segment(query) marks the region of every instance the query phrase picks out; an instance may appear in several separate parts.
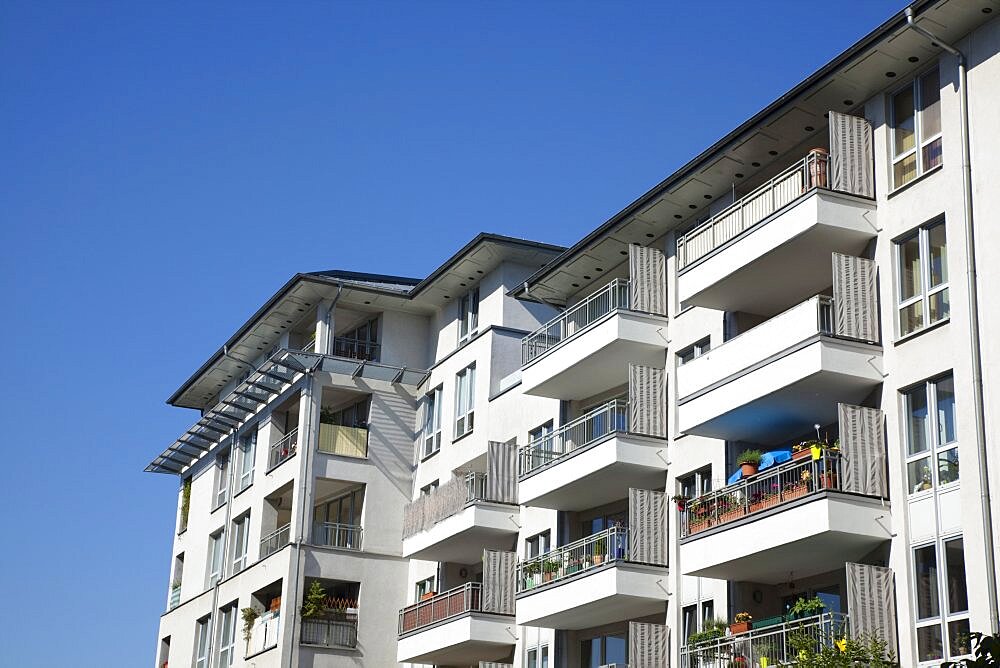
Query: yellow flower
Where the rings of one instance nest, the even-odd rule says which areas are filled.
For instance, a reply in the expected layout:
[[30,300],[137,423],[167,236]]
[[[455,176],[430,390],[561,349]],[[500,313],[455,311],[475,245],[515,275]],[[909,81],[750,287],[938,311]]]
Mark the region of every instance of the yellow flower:
[[847,643],[846,638],[839,640],[835,641],[834,643],[838,650],[843,653],[846,652]]

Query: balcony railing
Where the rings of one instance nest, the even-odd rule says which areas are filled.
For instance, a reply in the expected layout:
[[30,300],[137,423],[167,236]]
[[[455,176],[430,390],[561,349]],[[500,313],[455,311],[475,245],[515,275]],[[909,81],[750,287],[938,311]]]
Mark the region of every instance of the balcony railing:
[[169,609],[172,609],[178,606],[180,602],[181,590],[181,586],[176,586],[171,588],[169,600]]
[[519,450],[519,476],[524,476],[542,467],[552,464],[569,453],[594,443],[615,432],[625,432],[628,428],[628,403],[624,400],[613,400],[575,419],[556,430],[533,440]]
[[549,585],[575,575],[589,571],[610,562],[629,559],[629,529],[622,527],[612,527],[533,558],[519,562],[517,569],[516,586],[518,593]]
[[810,451],[808,457],[786,462],[733,484],[686,502],[682,514],[681,537],[688,537],[713,527],[722,526],[761,512],[790,503],[805,496],[827,490],[842,490],[843,478],[842,459],[838,451],[822,448],[816,460]]
[[565,311],[522,340],[522,367],[581,332],[590,325],[617,310],[630,308],[629,280],[615,279],[599,290]]
[[796,664],[799,650],[792,645],[793,638],[818,650],[844,637],[847,632],[848,615],[840,613],[827,613],[821,615],[779,623],[737,634],[700,642],[694,645],[686,645],[681,648],[681,668],[728,668],[732,666],[744,666],[748,668],[765,664],[760,659],[767,659],[766,665],[778,666]]
[[273,469],[294,455],[297,449],[298,441],[298,428],[295,428],[277,442],[270,447],[268,465],[268,470]]
[[368,430],[363,428],[321,423],[319,431],[318,450],[323,453],[360,458],[367,458]]
[[824,152],[810,152],[807,156],[786,169],[709,219],[681,236],[677,240],[677,260],[681,269],[708,255],[813,188],[829,186],[829,156]]
[[468,583],[439,594],[436,594],[402,609],[399,614],[398,632],[400,636],[470,612],[482,612],[482,583]]
[[315,336],[314,336],[301,346],[300,351],[307,353],[314,353],[316,348],[316,340]]
[[249,657],[266,650],[277,646],[280,639],[280,615],[275,612],[266,612],[255,620],[250,630],[250,636],[247,642],[245,657]]
[[313,539],[315,545],[351,550],[360,550],[362,542],[362,527],[357,525],[326,522],[314,524]]
[[344,337],[333,337],[332,354],[335,356],[358,360],[377,361],[380,353],[380,344],[375,342],[366,341]]
[[263,537],[260,542],[260,559],[267,557],[279,550],[290,542],[290,524],[286,524]]
[[307,619],[302,619],[301,634],[301,643],[304,644],[335,648],[357,648],[357,619],[336,620],[318,619]]
[[404,509],[404,520],[403,537],[408,538],[420,532],[432,528],[435,524],[456,514],[471,504],[478,502],[501,503],[512,503],[494,497],[488,491],[488,474],[477,472],[466,472],[457,474],[446,483],[406,505]]

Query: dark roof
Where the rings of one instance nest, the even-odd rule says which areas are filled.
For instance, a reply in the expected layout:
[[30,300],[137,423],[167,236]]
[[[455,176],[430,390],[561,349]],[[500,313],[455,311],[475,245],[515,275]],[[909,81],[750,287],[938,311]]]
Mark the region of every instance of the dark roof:
[[325,271],[307,272],[307,275],[319,277],[336,279],[359,286],[364,286],[380,290],[389,290],[406,293],[415,285],[419,283],[420,279],[414,278],[358,272],[334,269]]

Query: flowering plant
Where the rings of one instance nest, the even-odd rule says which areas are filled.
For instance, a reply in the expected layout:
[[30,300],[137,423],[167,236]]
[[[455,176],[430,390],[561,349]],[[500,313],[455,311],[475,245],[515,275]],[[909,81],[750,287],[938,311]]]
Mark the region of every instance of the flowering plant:
[[744,611],[736,614],[734,618],[734,623],[746,623],[751,622],[753,618],[749,613]]

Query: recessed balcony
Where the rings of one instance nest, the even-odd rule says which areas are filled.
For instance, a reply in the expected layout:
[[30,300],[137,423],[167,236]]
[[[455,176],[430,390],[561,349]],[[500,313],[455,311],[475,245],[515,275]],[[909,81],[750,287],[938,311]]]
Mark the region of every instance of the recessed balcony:
[[663,612],[667,601],[667,570],[664,558],[656,558],[657,563],[639,562],[641,548],[636,544],[651,536],[643,536],[640,529],[613,527],[518,564],[517,577],[517,624],[559,629],[582,629]]
[[614,400],[575,419],[551,433],[536,439],[519,450],[519,500],[522,505],[548,508],[566,511],[577,511],[611,502],[626,496],[629,488],[647,489],[663,487],[667,465],[666,442],[663,438],[637,434],[631,424],[627,401]]
[[881,346],[839,336],[835,315],[836,302],[830,297],[816,296],[774,317],[680,367],[676,374],[679,399],[678,427],[681,432],[715,438],[767,443],[807,431],[816,423],[825,424],[837,421],[836,402],[861,403],[883,379]]
[[616,279],[523,339],[522,344],[522,391],[527,394],[567,400],[597,395],[627,381],[626,373],[629,362],[651,366],[662,366],[667,334],[667,319],[663,316],[637,310],[628,280]]
[[[875,202],[869,198],[831,189],[834,185],[829,174],[829,158],[822,152],[810,154],[692,230],[677,238],[678,298],[683,307],[694,306],[767,315],[780,312],[785,305],[797,302],[829,286],[830,252],[858,255],[877,234],[875,222]],[[795,277],[791,280],[775,280],[776,276]]]
[[[891,515],[885,500],[884,482],[880,473],[885,465],[884,456],[866,446],[856,451],[860,471],[848,471],[847,461],[838,449],[818,448],[803,450],[804,456],[783,463],[733,484],[685,502],[680,520],[680,567],[684,575],[773,584],[786,582],[791,572],[798,578],[804,578],[840,568],[846,562],[858,560],[891,537]],[[878,474],[872,484],[858,478],[873,470]],[[846,453],[855,452],[855,445],[848,443]],[[863,465],[866,449],[870,463]]]

